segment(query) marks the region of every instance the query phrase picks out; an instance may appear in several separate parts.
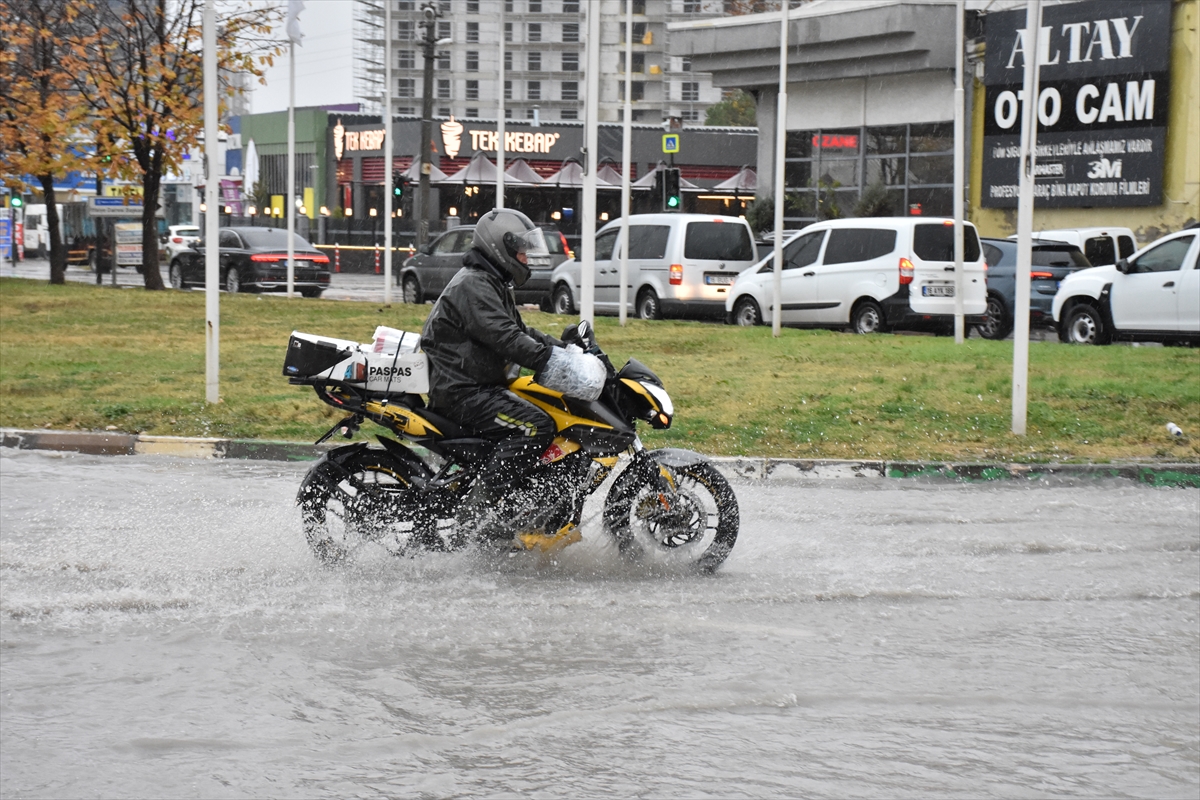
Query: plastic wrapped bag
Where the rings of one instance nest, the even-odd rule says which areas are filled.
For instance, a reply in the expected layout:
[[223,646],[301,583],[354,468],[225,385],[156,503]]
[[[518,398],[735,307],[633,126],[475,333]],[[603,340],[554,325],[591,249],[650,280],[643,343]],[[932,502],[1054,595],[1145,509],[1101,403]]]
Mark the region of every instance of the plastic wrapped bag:
[[569,345],[565,348],[552,347],[550,359],[536,377],[537,382],[541,385],[572,397],[591,401],[599,397],[605,384],[607,373],[603,363],[595,356],[585,353],[576,345]]

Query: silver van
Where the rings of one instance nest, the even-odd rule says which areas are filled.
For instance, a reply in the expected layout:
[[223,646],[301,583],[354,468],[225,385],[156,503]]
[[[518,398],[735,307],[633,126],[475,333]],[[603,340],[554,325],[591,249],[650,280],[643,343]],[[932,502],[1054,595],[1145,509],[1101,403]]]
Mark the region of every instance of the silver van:
[[[750,227],[742,218],[707,215],[665,213],[634,215],[629,217],[628,311],[643,319],[658,319],[664,316],[723,318],[726,294],[739,273],[756,263],[757,255]],[[620,240],[620,219],[611,221],[598,231],[596,239],[595,286],[594,302],[597,313],[618,314],[622,244]],[[554,313],[573,314],[578,311],[581,288],[580,263],[572,258],[557,266],[550,278]]]

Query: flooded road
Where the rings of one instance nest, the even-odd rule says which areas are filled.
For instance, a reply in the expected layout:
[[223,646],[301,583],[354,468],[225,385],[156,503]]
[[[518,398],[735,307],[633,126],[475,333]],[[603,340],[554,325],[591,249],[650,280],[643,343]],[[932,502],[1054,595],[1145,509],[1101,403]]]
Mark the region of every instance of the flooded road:
[[303,543],[293,499],[304,465],[149,458],[109,458],[3,450],[0,454],[0,795],[7,797],[427,797],[472,796],[811,797],[1114,796],[1195,798],[1200,788],[1200,492],[1112,482],[1041,487],[856,480],[736,486],[742,509],[742,537],[716,577],[650,575],[622,562],[593,523],[557,563],[440,554],[333,569],[317,566]]

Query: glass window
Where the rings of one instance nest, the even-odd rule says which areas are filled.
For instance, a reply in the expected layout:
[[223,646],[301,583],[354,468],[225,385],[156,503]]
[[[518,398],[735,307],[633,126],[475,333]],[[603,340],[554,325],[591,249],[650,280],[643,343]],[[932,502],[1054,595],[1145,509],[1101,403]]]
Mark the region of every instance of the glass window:
[[399,50],[397,53],[397,68],[402,69],[411,69],[415,68],[415,51],[409,50]]
[[[1077,267],[1084,268],[1092,266],[1081,251],[1077,247],[1058,245],[1045,245],[1032,247],[1031,260],[1032,266],[1069,267]],[[985,250],[990,245],[984,244]]]
[[579,54],[574,52],[562,53],[562,71],[579,71]]
[[597,236],[595,241],[596,253],[595,260],[611,260],[616,239],[619,230],[615,229],[606,232]]
[[664,257],[670,232],[670,226],[633,225],[629,230],[629,259],[660,259]]
[[812,131],[790,131],[786,134],[785,153],[785,158],[789,159],[796,158],[808,158],[812,157],[812,142],[815,135]]
[[451,115],[451,111],[450,107],[439,107],[437,111],[437,116],[442,117],[448,117]]
[[452,37],[452,23],[449,21],[439,21],[437,24],[437,39],[446,39]]
[[443,50],[437,52],[436,56],[435,67],[440,70],[451,70],[451,56],[449,51]]
[[999,247],[988,243],[982,243],[984,257],[987,265],[990,268],[996,267],[1001,261],[1003,257],[1003,253]]
[[580,41],[580,34],[579,29],[580,27],[578,23],[564,23],[562,26],[562,41],[568,43]]
[[[633,81],[631,84],[631,101],[638,101],[644,99],[645,93],[645,82],[641,81]],[[624,83],[621,84],[623,90]]]
[[906,153],[907,134],[906,127],[902,126],[874,127],[866,129],[866,154],[902,154]]
[[560,114],[560,119],[565,120],[578,120],[578,111],[575,109],[563,109]]
[[480,9],[479,0],[467,0],[466,5],[466,13],[479,13]]
[[[288,240],[286,229],[255,228],[242,231],[242,237],[246,240],[247,247],[258,248],[271,248],[286,249]],[[312,249],[311,244],[303,237],[293,234],[294,248]]]
[[397,81],[397,96],[401,98],[413,98],[415,95],[415,81],[411,78],[399,78]]
[[699,82],[681,82],[681,102],[695,102],[699,101]]
[[1116,262],[1114,242],[1108,237],[1094,237],[1087,240],[1084,245],[1084,251],[1087,258],[1092,265],[1110,265]]
[[1131,237],[1125,235],[1121,235],[1117,237],[1118,239],[1118,245],[1121,258],[1127,258],[1137,251],[1136,245],[1134,241]]
[[784,258],[784,269],[803,268],[816,262],[820,249],[825,237],[825,231],[819,231],[802,236],[785,249]]
[[241,243],[238,237],[233,231],[227,230],[222,230],[219,234],[219,248],[241,249]]
[[527,69],[530,71],[542,71],[542,54],[539,52],[529,52],[527,55]]
[[[940,223],[916,224],[914,230],[913,252],[918,258],[928,261],[954,261],[954,226]],[[970,262],[976,261],[980,258],[981,247],[974,227],[967,225],[964,229],[964,260]]]
[[908,158],[909,183],[914,185],[925,184],[953,184],[953,156],[924,156]]
[[467,107],[465,110],[465,116],[468,118],[479,118],[479,109],[476,107]]
[[901,156],[893,158],[870,158],[866,160],[865,165],[864,185],[868,186],[876,184],[881,184],[885,186],[904,186],[906,177],[905,164],[905,158]]
[[561,86],[561,99],[565,101],[577,101],[579,97],[578,81],[564,81]]
[[465,99],[470,100],[479,100],[479,80],[468,80],[465,84]]
[[953,122],[914,125],[910,125],[910,153],[953,152]]
[[692,61],[690,57],[681,57],[680,60],[680,71],[687,72],[692,71]]
[[504,96],[506,100],[511,100],[513,97],[513,82],[510,80],[506,80],[504,83]]
[[528,7],[528,11],[531,13],[538,13],[542,12],[542,4],[541,0],[529,0]]
[[466,42],[475,43],[479,42],[479,22],[466,22]]
[[829,159],[822,157],[820,164],[820,183],[827,186],[858,186],[858,177],[859,163],[858,159]]
[[895,250],[897,235],[895,230],[869,228],[839,228],[831,230],[823,262],[827,265],[866,261],[888,255]]
[[697,13],[701,11],[701,0],[683,0],[683,5],[682,9],[683,13]]
[[397,39],[400,41],[410,41],[414,40],[414,24],[412,21],[402,20],[397,22]]
[[512,50],[506,50],[504,56],[504,68],[507,70],[512,70],[514,61],[513,54]]
[[[632,66],[631,71],[635,73],[645,73],[645,53],[633,53],[631,59]],[[619,55],[620,72],[624,72],[625,68],[625,61],[624,52]]]
[[785,185],[790,188],[798,188],[800,189],[809,187],[812,174],[812,162],[785,162]]
[[837,130],[823,130],[812,135],[811,143],[814,150],[819,152],[822,159],[857,156],[860,145],[860,131],[856,128]]
[[910,188],[908,192],[908,214],[915,216],[937,216],[948,217],[953,215],[953,192],[951,188]]
[[479,70],[479,51],[466,51],[465,64],[466,70],[474,72]]
[[507,21],[504,25],[504,38],[506,42],[513,42],[513,23]]
[[527,81],[527,100],[541,100],[541,81]]
[[527,30],[527,42],[540,42],[542,39],[542,23],[529,23]]
[[410,11],[415,10],[415,0],[397,0],[396,7],[398,11]]
[[684,257],[690,259],[703,259],[733,261],[748,261],[754,259],[754,251],[748,230],[743,224],[699,221],[687,223],[685,240]]
[[[446,254],[464,252],[468,248],[465,246],[460,246],[463,242],[463,231],[452,231],[443,235],[435,244],[432,252],[436,254]],[[466,244],[469,246],[469,239]]]
[[439,79],[437,82],[437,93],[436,95],[438,99],[449,99],[451,96],[451,81],[448,79]]
[[563,0],[563,5],[562,7],[563,13],[578,13],[580,9],[580,5],[578,0]]
[[1145,273],[1179,271],[1183,265],[1194,238],[1193,236],[1183,236],[1163,243],[1149,250],[1137,259],[1135,263],[1137,273]]

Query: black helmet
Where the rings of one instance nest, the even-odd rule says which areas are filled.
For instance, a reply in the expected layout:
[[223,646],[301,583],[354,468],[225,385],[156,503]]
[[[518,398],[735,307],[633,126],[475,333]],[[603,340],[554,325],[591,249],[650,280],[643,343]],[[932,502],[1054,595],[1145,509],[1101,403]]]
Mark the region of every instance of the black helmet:
[[[549,264],[549,253],[543,233],[526,215],[513,209],[497,208],[482,216],[475,227],[472,247],[479,250],[493,263],[508,273],[516,286],[522,286],[528,279],[531,273],[527,261],[532,257]],[[526,254],[526,263],[518,259],[519,254]]]

